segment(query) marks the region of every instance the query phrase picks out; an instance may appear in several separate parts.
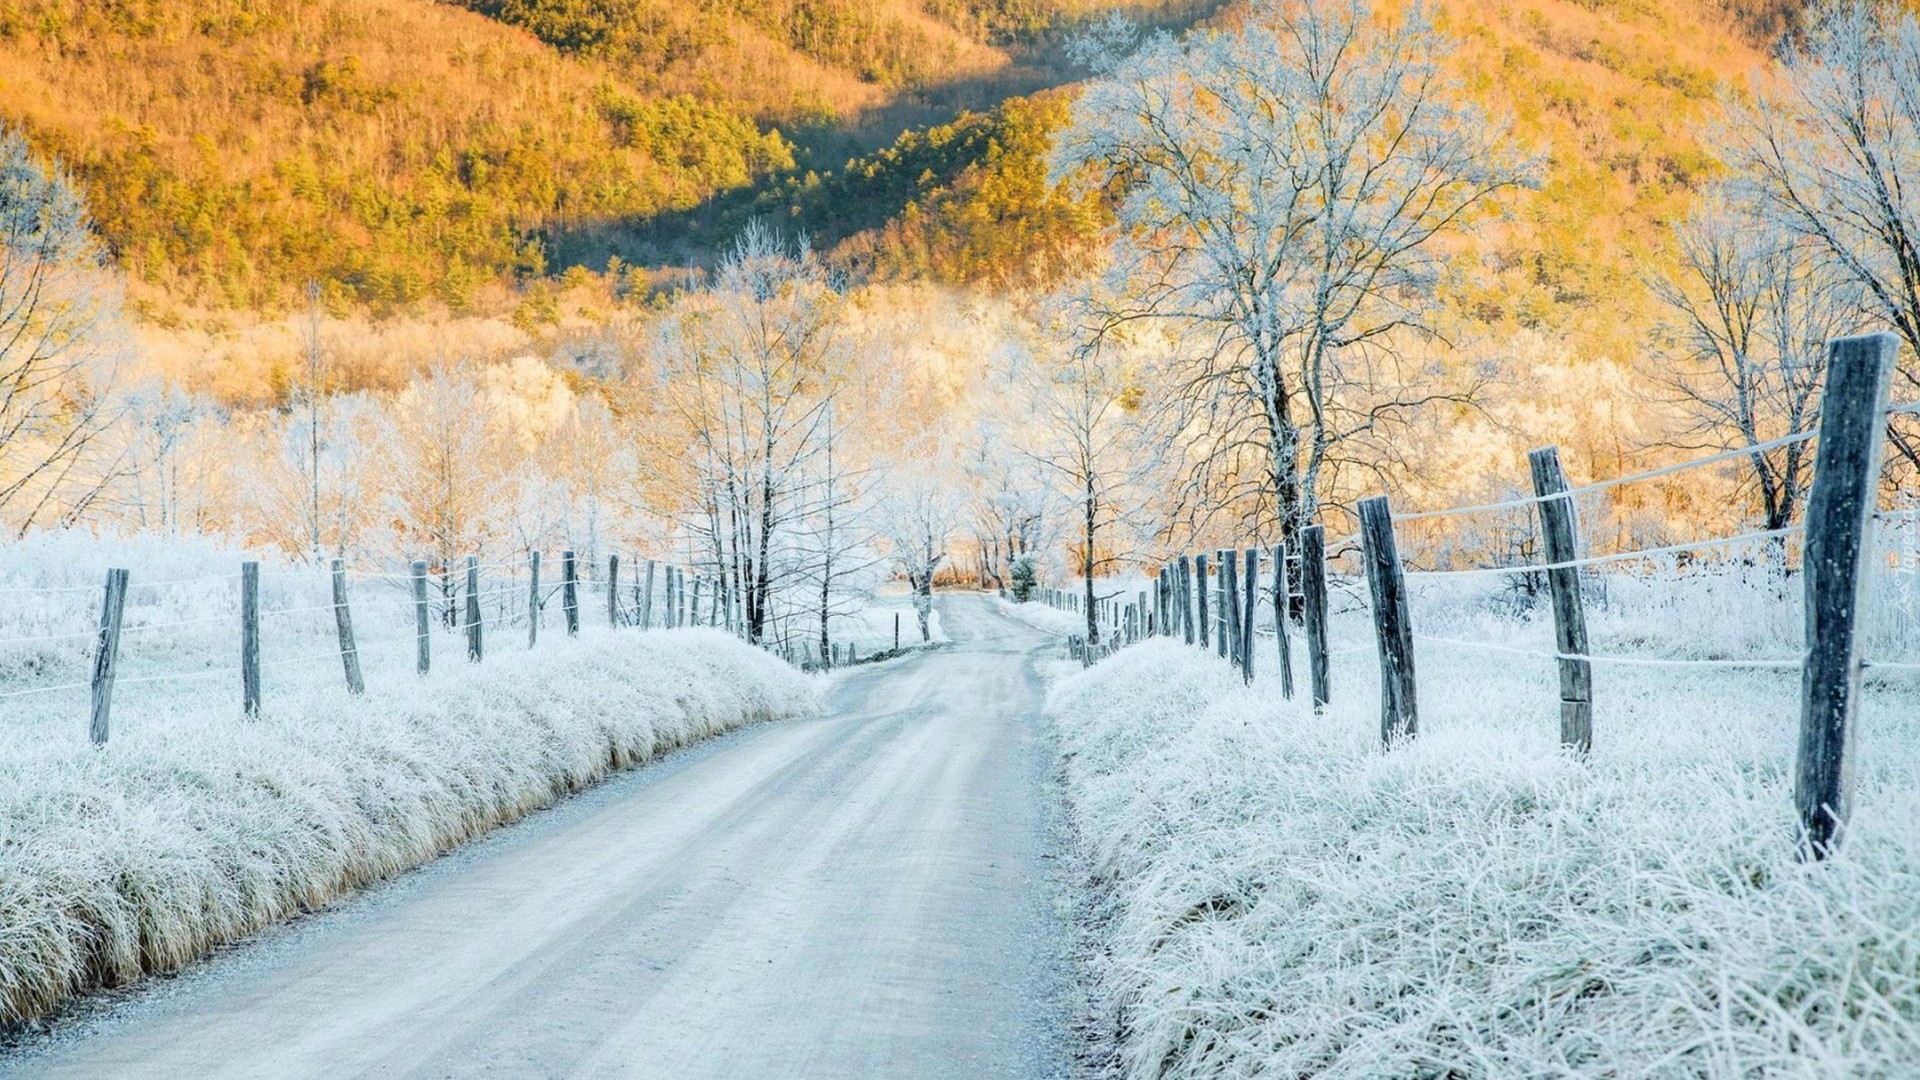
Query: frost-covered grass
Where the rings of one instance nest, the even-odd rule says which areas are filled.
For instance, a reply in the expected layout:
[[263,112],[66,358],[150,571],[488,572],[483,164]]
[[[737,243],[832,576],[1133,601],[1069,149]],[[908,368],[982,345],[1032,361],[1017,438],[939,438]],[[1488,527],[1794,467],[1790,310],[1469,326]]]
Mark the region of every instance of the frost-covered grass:
[[[589,624],[579,639],[566,639],[553,612],[539,647],[527,649],[525,626],[494,628],[484,664],[468,664],[456,633],[437,633],[433,674],[414,674],[411,618],[403,592],[369,580],[355,587],[368,693],[348,696],[332,647],[331,612],[303,613],[265,624],[265,707],[257,720],[242,716],[237,675],[222,669],[238,660],[231,582],[165,586],[129,596],[128,625],[155,629],[126,637],[111,740],[99,749],[87,743],[85,691],[10,697],[0,713],[0,1022],[36,1016],[76,993],[176,967],[216,947],[411,866],[630,765],[743,724],[810,713],[818,707],[817,685],[789,665],[718,630],[611,631]],[[9,646],[0,692],[85,679],[86,641],[61,640]],[[36,601],[0,620],[0,637],[25,636],[26,611],[57,635],[99,601],[96,594],[16,594]],[[8,583],[42,588],[96,575],[84,563],[128,553],[79,544],[70,563],[9,559]],[[155,549],[176,564],[134,577],[157,582],[227,571],[232,551],[205,544],[206,550]],[[326,595],[311,575],[292,574],[263,581],[263,607],[302,607]]]
[[1085,616],[1076,612],[1054,608],[1042,602],[1034,601],[1016,603],[1008,599],[995,597],[995,606],[1000,612],[1046,632],[1063,635],[1074,634],[1084,634],[1086,630]]
[[[1862,728],[1853,832],[1840,858],[1811,867],[1794,860],[1791,794],[1798,676],[1763,670],[1597,669],[1595,753],[1585,763],[1559,752],[1552,662],[1421,644],[1418,650],[1422,734],[1388,753],[1378,746],[1378,669],[1370,650],[1334,657],[1335,703],[1322,714],[1280,699],[1269,650],[1262,678],[1245,688],[1221,660],[1169,641],[1149,641],[1057,684],[1048,703],[1058,727],[1073,822],[1086,856],[1097,953],[1088,961],[1101,1048],[1127,1077],[1911,1077],[1920,1056],[1920,696],[1906,677],[1872,679]],[[1620,605],[1598,635],[1619,646],[1661,622]],[[1350,618],[1335,640],[1365,640],[1365,623]]]

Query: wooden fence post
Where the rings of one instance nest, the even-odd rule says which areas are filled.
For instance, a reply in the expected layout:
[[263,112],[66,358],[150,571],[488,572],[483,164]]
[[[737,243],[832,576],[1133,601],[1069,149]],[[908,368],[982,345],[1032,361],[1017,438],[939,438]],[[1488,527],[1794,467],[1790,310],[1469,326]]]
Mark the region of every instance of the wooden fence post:
[[1194,645],[1195,637],[1194,615],[1192,607],[1192,561],[1188,554],[1182,553],[1178,559],[1177,584],[1178,596],[1177,600],[1185,645]]
[[1317,524],[1303,528],[1300,533],[1300,577],[1302,588],[1302,610],[1308,657],[1312,703],[1317,710],[1330,702],[1330,662],[1327,633],[1327,589],[1324,527]]
[[1198,633],[1198,644],[1203,651],[1209,647],[1210,618],[1209,601],[1210,582],[1208,556],[1203,552],[1194,556],[1195,574],[1195,590],[1197,605],[1196,621]]
[[241,601],[241,671],[243,694],[243,714],[250,718],[259,716],[261,702],[260,655],[259,561],[247,560],[242,563],[240,583]]
[[1233,625],[1233,612],[1229,603],[1236,591],[1227,576],[1237,577],[1234,557],[1221,548],[1214,548],[1213,553],[1213,648],[1218,651],[1220,659],[1229,659],[1233,653],[1233,635],[1229,631]]
[[1419,728],[1411,626],[1402,565],[1399,559],[1387,497],[1377,496],[1362,500],[1358,505],[1362,541],[1382,674],[1382,741],[1389,745],[1396,739],[1414,736]]
[[124,603],[130,575],[126,568],[108,569],[104,587],[103,602],[94,651],[91,685],[90,739],[95,746],[106,744],[109,738],[111,702],[117,670],[117,654],[121,631]]
[[528,645],[530,649],[537,645],[541,614],[540,581],[541,553],[536,550],[529,553],[530,580],[528,599]]
[[703,578],[697,575],[693,579],[693,586],[691,592],[691,601],[689,605],[689,625],[699,625],[700,619],[700,604],[703,582]]
[[578,584],[576,554],[572,549],[563,551],[563,610],[566,626],[566,631],[569,637],[577,636],[579,631]]
[[330,564],[333,602],[338,640],[346,684],[350,693],[356,695],[363,693],[365,688],[355,642],[349,605],[344,560],[335,557]]
[[893,618],[893,650],[898,653],[900,646],[900,613],[896,611]]
[[1257,547],[1250,547],[1244,552],[1245,566],[1242,652],[1242,668],[1244,680],[1250,683],[1254,677],[1256,646],[1256,615],[1258,607],[1259,569],[1259,553]]
[[1889,380],[1898,353],[1898,339],[1889,333],[1840,338],[1829,345],[1827,380],[1821,405],[1815,473],[1805,508],[1806,535],[1804,557],[1807,654],[1802,677],[1802,717],[1796,762],[1795,801],[1801,828],[1799,849],[1802,859],[1824,859],[1841,845],[1851,809],[1855,747],[1855,725],[1862,669],[1858,615],[1867,600]]
[[430,671],[431,659],[430,619],[428,602],[427,579],[428,564],[423,560],[414,560],[411,567],[416,629],[417,654],[416,661],[417,674],[425,675]]
[[1294,694],[1294,683],[1291,665],[1291,652],[1287,626],[1289,611],[1289,597],[1286,549],[1284,542],[1274,547],[1273,591],[1276,635],[1283,699],[1291,699]]
[[619,555],[613,554],[608,558],[607,607],[608,626],[617,628],[620,623],[620,613],[618,596],[619,580]]
[[652,625],[653,598],[654,594],[657,562],[651,558],[646,561],[645,578],[645,590],[642,596],[639,616],[641,629],[651,629]]
[[1240,667],[1243,644],[1241,640],[1242,624],[1239,607],[1239,566],[1234,549],[1227,549],[1221,552],[1221,608],[1222,630],[1221,636],[1222,654],[1234,667]]
[[1577,513],[1556,447],[1550,446],[1529,451],[1528,459],[1540,518],[1546,561],[1554,566],[1547,573],[1556,633],[1561,700],[1561,742],[1582,754],[1590,752],[1592,741],[1592,681],[1590,660],[1568,658],[1586,656],[1590,649],[1584,613],[1579,567],[1571,564],[1578,560]]
[[468,657],[471,662],[480,662],[483,658],[483,642],[482,615],[479,594],[479,573],[477,555],[468,555],[466,562],[466,587],[465,622],[468,647]]

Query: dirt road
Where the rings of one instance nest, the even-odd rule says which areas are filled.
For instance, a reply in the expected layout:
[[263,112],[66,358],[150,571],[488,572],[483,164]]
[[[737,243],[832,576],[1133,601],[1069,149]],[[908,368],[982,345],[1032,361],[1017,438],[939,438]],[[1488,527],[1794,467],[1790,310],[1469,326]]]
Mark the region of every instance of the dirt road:
[[1048,879],[1049,815],[1046,752],[1034,732],[1040,693],[1031,658],[1045,640],[975,597],[943,601],[952,647],[846,674],[823,719],[758,726],[642,768],[359,898],[71,1019],[0,1059],[0,1077],[609,1077],[741,1080],[1065,1076],[1063,938]]

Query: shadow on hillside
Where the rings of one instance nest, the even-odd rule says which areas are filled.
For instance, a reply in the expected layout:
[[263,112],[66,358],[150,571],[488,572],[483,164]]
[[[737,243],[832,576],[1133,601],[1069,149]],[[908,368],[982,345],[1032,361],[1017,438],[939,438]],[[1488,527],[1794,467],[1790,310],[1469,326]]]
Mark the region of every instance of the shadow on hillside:
[[[1065,59],[1066,44],[1092,20],[1119,10],[1147,29],[1180,31],[1209,20],[1231,0],[1182,0],[1158,4],[1142,1],[1085,15],[1018,50],[1014,64],[994,72],[949,80],[900,94],[888,103],[837,123],[815,127],[776,126],[796,147],[796,171],[768,175],[752,186],[719,192],[688,208],[640,218],[573,223],[555,228],[548,238],[548,263],[556,273],[578,265],[601,272],[613,256],[630,265],[659,271],[710,267],[726,244],[754,217],[763,217],[784,228],[808,233],[817,249],[829,249],[856,235],[880,228],[898,216],[923,187],[863,183],[843,175],[847,165],[897,144],[904,134],[950,123],[967,113],[985,114],[1007,100],[1075,84],[1084,75]],[[927,186],[949,183],[966,162],[953,162],[945,175],[935,170]],[[794,192],[793,188],[810,172],[820,175],[823,190]]]

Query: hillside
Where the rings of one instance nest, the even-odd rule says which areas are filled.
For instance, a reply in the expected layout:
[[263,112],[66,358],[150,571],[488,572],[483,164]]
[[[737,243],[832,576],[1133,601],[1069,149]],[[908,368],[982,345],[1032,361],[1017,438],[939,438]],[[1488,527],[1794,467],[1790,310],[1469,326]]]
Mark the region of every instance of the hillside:
[[[731,0],[706,7],[653,0],[315,0],[118,0],[3,0],[0,4],[0,119],[23,125],[38,146],[60,155],[88,186],[98,221],[150,314],[167,320],[200,310],[287,309],[316,278],[336,306],[391,314],[435,306],[468,311],[501,285],[524,285],[577,265],[602,272],[612,259],[661,267],[696,261],[752,214],[803,227],[858,265],[885,276],[1006,285],[1047,284],[1069,265],[1100,222],[1097,201],[1065,199],[1043,183],[1048,138],[1065,118],[1069,91],[1016,94],[1065,79],[1050,50],[1096,0],[884,0]],[[1448,0],[1443,13],[1464,44],[1457,63],[1473,92],[1515,116],[1519,135],[1551,157],[1546,188],[1515,200],[1513,224],[1490,238],[1489,269],[1458,282],[1455,305],[1467,319],[1505,335],[1527,330],[1590,337],[1598,351],[1629,349],[1644,325],[1639,274],[1663,249],[1666,226],[1711,167],[1693,127],[1712,112],[1719,83],[1758,64],[1782,22],[1782,3],[1523,1],[1494,5]],[[1163,1],[1140,9],[1178,23],[1210,8]]]
[[852,119],[893,103],[920,109],[994,104],[1007,88],[1030,89],[1047,79],[1035,65],[1042,29],[1072,16],[1061,1],[1017,14],[1015,5],[957,5],[943,16],[827,1],[786,8],[474,1],[475,12],[429,0],[117,0],[8,0],[0,5],[0,120],[23,126],[37,147],[60,156],[88,187],[100,229],[155,314],[173,314],[184,304],[216,309],[285,308],[316,278],[336,302],[388,311],[428,302],[463,311],[489,283],[534,279],[579,263],[603,270],[610,255],[659,250],[658,234],[633,228],[795,167],[796,144],[777,123],[839,153],[860,147]]

